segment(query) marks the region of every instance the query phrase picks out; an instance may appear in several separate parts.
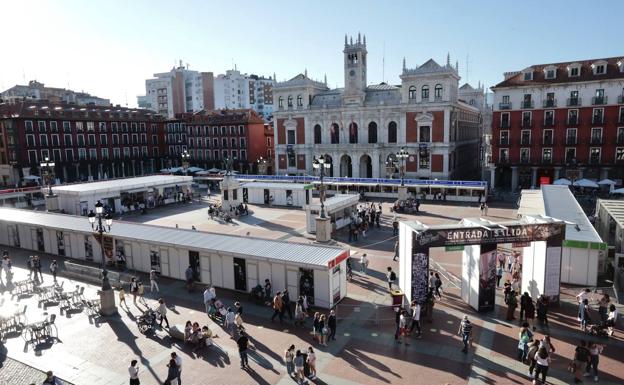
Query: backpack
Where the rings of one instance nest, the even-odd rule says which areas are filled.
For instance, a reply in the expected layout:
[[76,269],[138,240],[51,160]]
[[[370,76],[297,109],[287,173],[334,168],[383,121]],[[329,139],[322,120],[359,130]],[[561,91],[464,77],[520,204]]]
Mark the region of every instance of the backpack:
[[396,276],[395,272],[393,270],[390,275],[390,280],[395,281],[397,277]]

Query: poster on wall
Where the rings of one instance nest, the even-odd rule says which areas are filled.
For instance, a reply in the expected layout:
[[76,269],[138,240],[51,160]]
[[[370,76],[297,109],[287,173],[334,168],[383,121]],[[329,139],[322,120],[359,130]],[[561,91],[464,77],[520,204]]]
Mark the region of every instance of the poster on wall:
[[496,265],[497,259],[496,244],[482,245],[479,261],[479,282],[478,305],[478,311],[489,311],[494,309],[496,290]]
[[548,297],[551,302],[558,302],[559,300],[560,279],[561,261],[561,247],[547,247],[546,252],[546,259],[544,283],[544,294]]
[[413,300],[422,305],[426,302],[428,287],[428,267],[429,258],[427,253],[414,253],[412,257],[412,300]]

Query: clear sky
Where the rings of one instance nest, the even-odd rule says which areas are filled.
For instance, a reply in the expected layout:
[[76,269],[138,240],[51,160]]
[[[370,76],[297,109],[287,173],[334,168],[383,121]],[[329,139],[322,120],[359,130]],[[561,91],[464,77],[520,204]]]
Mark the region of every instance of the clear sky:
[[2,0],[0,4],[1,53],[0,58],[0,86],[1,90],[35,79],[50,86],[67,87],[110,99],[117,104],[136,106],[136,95],[144,94],[144,80],[155,73],[168,71],[180,59],[192,69],[220,74],[236,65],[241,72],[270,76],[275,72],[280,82],[307,69],[310,77],[321,80],[326,73],[331,87],[343,85],[342,51],[345,33],[356,36],[359,31],[366,34],[369,54],[368,83],[379,83],[383,80],[382,60],[385,51],[385,82],[398,83],[403,56],[410,68],[432,58],[443,65],[449,51],[453,65],[458,59],[461,79],[475,85],[480,81],[489,86],[501,81],[503,72],[522,69],[532,64],[624,55],[624,37],[622,33],[624,1],[614,0],[596,2],[583,0],[517,1],[374,1],[370,0],[256,1],[113,0],[103,1],[18,1]]

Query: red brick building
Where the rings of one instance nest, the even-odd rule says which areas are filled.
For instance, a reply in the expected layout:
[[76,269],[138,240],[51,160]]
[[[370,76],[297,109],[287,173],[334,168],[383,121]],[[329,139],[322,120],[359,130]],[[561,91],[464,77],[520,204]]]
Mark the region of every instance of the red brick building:
[[494,95],[494,108],[492,126],[492,154],[494,166],[491,170],[494,185],[513,189],[535,187],[562,177],[570,179],[588,178],[597,180],[606,178],[615,179],[624,179],[624,57],[560,63],[533,65],[523,70],[505,74],[505,80],[493,87]]
[[64,103],[51,103],[45,100],[0,103],[0,168],[0,184],[13,186],[22,181],[25,175],[40,175],[40,163],[47,157],[55,162],[55,176],[63,182],[144,175],[156,172],[163,166],[164,144],[164,118],[149,111],[123,108],[118,105],[109,107],[91,105],[81,106]]
[[184,151],[188,151],[190,158],[190,165],[207,169],[215,167],[221,169],[225,167],[225,159],[232,157],[234,169],[243,173],[257,173],[257,161],[262,157],[266,159],[272,152],[272,139],[267,141],[267,135],[272,135],[272,129],[267,131],[263,119],[252,109],[237,110],[202,111],[192,114],[176,114],[176,119],[167,121],[165,129],[165,138],[166,150],[170,165],[176,166],[181,164],[181,155]]

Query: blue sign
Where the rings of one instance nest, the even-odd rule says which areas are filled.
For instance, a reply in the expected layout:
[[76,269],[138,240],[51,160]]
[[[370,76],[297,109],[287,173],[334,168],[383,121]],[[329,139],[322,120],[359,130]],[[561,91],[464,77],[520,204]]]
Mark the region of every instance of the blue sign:
[[[411,179],[405,179],[403,183],[407,186],[420,186],[443,187],[449,188],[458,187],[487,187],[487,182],[483,181],[468,181],[446,180],[433,180]],[[353,184],[354,185],[362,184],[399,185],[401,179],[371,178],[328,177],[323,180],[329,183],[333,182]],[[237,179],[245,179],[266,180],[277,181],[300,182],[308,182],[319,181],[321,178],[314,176],[290,176],[268,175],[237,175]]]

